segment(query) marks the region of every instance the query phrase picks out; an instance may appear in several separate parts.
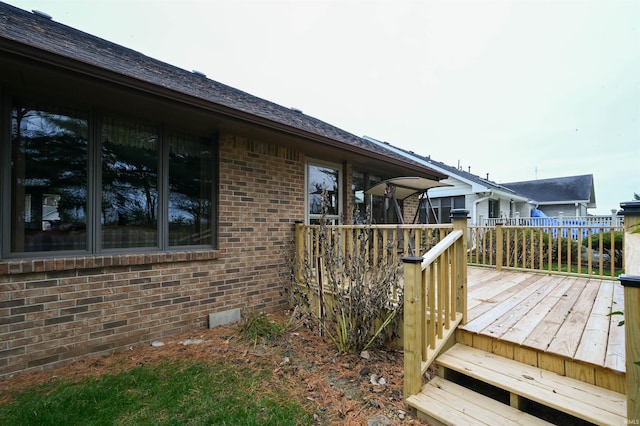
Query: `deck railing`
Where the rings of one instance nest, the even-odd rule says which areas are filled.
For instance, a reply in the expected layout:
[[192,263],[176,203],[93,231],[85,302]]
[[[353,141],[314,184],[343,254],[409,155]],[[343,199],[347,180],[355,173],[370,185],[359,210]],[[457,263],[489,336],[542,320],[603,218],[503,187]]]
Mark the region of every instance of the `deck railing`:
[[[395,262],[401,253],[404,266],[404,398],[420,392],[423,374],[454,333],[457,326],[466,322],[467,308],[467,264],[486,265],[498,268],[524,269],[559,274],[584,275],[615,279],[619,278],[625,288],[624,314],[626,327],[627,414],[630,422],[636,422],[640,415],[640,346],[636,338],[640,327],[640,210],[640,201],[626,204],[624,230],[618,223],[599,226],[581,224],[567,227],[545,224],[540,226],[506,225],[467,227],[466,211],[453,211],[454,225],[333,226],[330,233],[336,253],[343,253],[345,257],[358,255]],[[296,248],[299,265],[312,259],[321,259],[323,255],[319,237],[319,227],[299,224],[296,228]],[[350,243],[360,233],[371,237],[372,244],[368,246],[369,253],[354,254]],[[616,275],[628,263],[626,274]]]
[[640,333],[640,201],[621,203],[625,220],[625,255],[627,267],[625,274],[619,276],[620,281],[624,288],[624,308],[623,312],[625,324],[625,346],[627,397],[627,424],[636,424],[640,423],[640,341],[637,337]]
[[[379,262],[399,264],[399,259],[403,256],[412,256],[418,253],[424,253],[444,238],[453,228],[452,224],[440,225],[430,225],[426,224],[418,225],[344,225],[326,226],[328,244],[321,244],[320,235],[320,225],[309,225],[297,224],[296,229],[297,270],[301,271],[306,267],[312,269],[315,274],[322,274],[327,271],[318,270],[318,266],[323,264],[317,260],[325,258],[324,247],[331,247],[335,255],[344,261],[344,267],[348,267],[348,261],[357,257],[364,257],[370,260],[374,266]],[[364,253],[354,253],[355,247],[360,245],[353,244],[359,239],[369,241]]]
[[466,322],[467,304],[466,235],[466,210],[459,211],[455,210],[451,213],[461,216],[454,220],[454,230],[422,256],[403,256],[404,271],[404,398],[419,392],[422,386],[422,377],[426,370],[445,345],[459,324]]
[[[606,224],[598,226],[567,223],[563,226],[544,224],[526,226],[520,225],[469,226],[467,236],[467,263],[474,265],[523,270],[611,279],[615,279],[625,266],[623,253],[624,241],[623,226]],[[425,253],[453,230],[452,224],[429,225],[421,224],[393,225],[344,225],[328,226],[329,231],[327,237],[333,250],[347,262],[355,257],[366,256],[374,265],[378,262],[399,262],[400,257]],[[317,273],[317,259],[324,257],[319,235],[321,226],[298,224],[296,228],[296,249],[299,271],[304,263]],[[354,241],[365,237],[370,242],[365,253],[354,253]]]
[[547,222],[541,222],[537,225],[519,225],[471,226],[469,230],[469,240],[468,263],[476,265],[493,266],[500,270],[504,268],[524,270],[531,270],[552,273],[615,279],[624,266],[623,245],[624,234],[623,227],[606,224],[600,226],[579,224],[568,222],[563,225],[552,225]]

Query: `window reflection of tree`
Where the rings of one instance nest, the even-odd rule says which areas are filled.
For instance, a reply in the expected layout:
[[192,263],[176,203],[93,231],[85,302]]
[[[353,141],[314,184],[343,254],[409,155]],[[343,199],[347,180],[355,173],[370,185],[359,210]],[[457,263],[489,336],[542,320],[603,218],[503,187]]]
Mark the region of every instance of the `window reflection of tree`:
[[[126,247],[157,246],[158,174],[158,141],[157,130],[152,126],[106,118],[102,128],[102,216],[105,247]],[[109,234],[109,228],[127,227],[128,233],[113,235]]]
[[326,167],[316,166],[309,167],[309,210],[311,214],[322,214],[322,194],[325,190],[328,195],[327,200],[329,204],[327,207],[327,214],[332,215],[338,215],[338,170]]
[[173,246],[193,244],[205,244],[210,241],[211,222],[212,160],[212,154],[209,141],[175,133],[170,136],[169,171],[169,244]]
[[[162,165],[168,184],[165,203],[160,204],[160,142],[158,126],[120,118],[96,116],[95,124],[99,126],[96,157],[98,168],[94,170],[89,159],[89,138],[90,130],[88,113],[53,105],[40,105],[34,102],[26,103],[14,100],[11,112],[10,143],[10,159],[5,160],[10,169],[10,180],[7,198],[10,204],[9,245],[12,253],[109,248],[152,247],[165,246],[159,239],[159,208],[165,207],[164,224],[168,224],[168,245],[213,245],[212,206],[215,171],[213,143],[208,139],[186,136],[177,137],[171,132],[167,141],[167,165]],[[93,211],[98,222],[95,228],[88,226],[88,211]],[[99,198],[100,204],[90,203],[93,193]],[[96,231],[89,239],[88,228]],[[98,192],[88,191],[91,183]],[[103,243],[96,247],[94,241]]]
[[[11,184],[11,248],[13,252],[82,249],[86,248],[87,156],[88,136],[88,119],[83,113],[35,105],[19,104],[12,109]],[[55,205],[45,206],[46,199],[56,199]]]

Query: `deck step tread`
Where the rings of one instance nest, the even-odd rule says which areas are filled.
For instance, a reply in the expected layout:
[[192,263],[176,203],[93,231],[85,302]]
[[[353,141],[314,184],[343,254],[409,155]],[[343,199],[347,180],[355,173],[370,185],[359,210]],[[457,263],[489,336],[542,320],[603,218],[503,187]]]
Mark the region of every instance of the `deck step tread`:
[[502,426],[522,425],[533,426],[547,426],[552,424],[514,408],[439,377],[435,377],[424,386],[422,392],[407,399],[407,403],[417,410],[431,422],[452,426],[463,425],[479,425]]
[[457,344],[437,358],[436,362],[441,366],[461,373],[528,399],[587,421],[598,424],[623,424],[626,419],[626,395],[548,371],[544,370],[461,344]]

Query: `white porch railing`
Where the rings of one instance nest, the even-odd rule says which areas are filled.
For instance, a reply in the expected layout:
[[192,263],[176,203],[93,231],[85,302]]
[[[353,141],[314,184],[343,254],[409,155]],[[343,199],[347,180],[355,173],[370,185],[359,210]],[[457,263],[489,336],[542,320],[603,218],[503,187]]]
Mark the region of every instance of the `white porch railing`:
[[483,219],[482,226],[496,226],[498,223],[509,226],[546,226],[569,227],[581,226],[582,227],[604,227],[621,228],[623,225],[623,216],[615,215],[599,215],[597,216],[566,216],[544,217],[517,217],[487,218]]

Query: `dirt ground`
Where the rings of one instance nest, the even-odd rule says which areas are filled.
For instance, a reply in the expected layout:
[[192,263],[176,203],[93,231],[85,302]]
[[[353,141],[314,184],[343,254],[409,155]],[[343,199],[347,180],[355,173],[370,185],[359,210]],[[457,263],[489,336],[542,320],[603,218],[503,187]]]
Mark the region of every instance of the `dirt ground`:
[[[54,379],[79,380],[84,377],[115,373],[161,360],[177,357],[187,357],[193,359],[234,361],[246,364],[247,368],[265,366],[272,369],[274,383],[265,383],[265,386],[279,386],[291,389],[301,402],[312,409],[317,424],[366,425],[371,421],[378,420],[375,426],[390,425],[414,425],[425,424],[411,415],[402,401],[403,373],[403,356],[400,351],[388,350],[370,350],[363,354],[338,354],[330,342],[305,327],[297,327],[277,342],[247,342],[238,338],[236,325],[204,329],[162,340],[163,346],[155,347],[149,343],[135,345],[106,356],[86,359],[53,369],[24,373],[0,380],[0,404],[9,401],[11,392]],[[286,313],[272,315],[274,321],[286,321]]]

